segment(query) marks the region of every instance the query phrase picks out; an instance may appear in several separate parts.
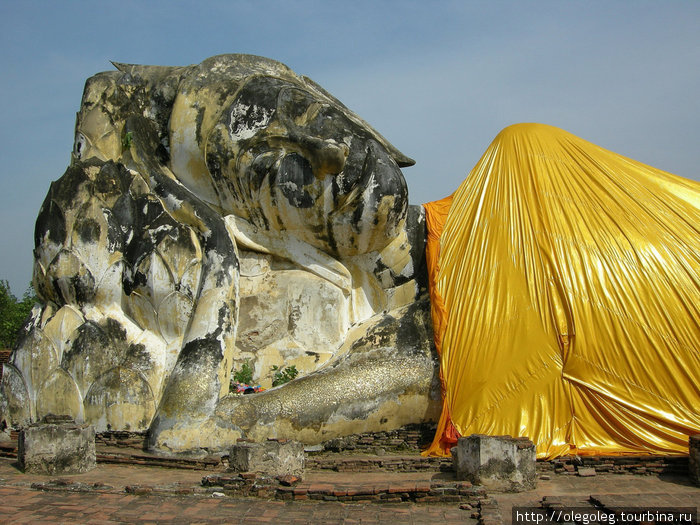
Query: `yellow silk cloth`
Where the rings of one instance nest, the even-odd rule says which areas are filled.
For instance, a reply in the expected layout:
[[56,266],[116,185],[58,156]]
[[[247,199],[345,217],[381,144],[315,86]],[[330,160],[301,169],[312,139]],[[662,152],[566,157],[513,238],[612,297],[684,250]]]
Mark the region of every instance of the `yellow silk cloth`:
[[474,434],[526,436],[535,442],[540,459],[570,454],[603,454],[688,453],[688,435],[700,433],[700,184],[645,165],[606,150],[559,129],[541,124],[519,124],[502,130],[451,199],[426,204],[435,337],[439,347],[445,409],[434,443],[426,453],[447,455],[451,423],[460,435]]

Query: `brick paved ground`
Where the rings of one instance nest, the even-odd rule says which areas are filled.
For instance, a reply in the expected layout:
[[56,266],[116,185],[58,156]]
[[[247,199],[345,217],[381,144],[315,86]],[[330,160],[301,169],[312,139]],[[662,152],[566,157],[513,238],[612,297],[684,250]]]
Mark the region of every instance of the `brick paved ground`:
[[[287,502],[248,498],[215,497],[201,485],[202,478],[212,472],[148,467],[99,464],[96,469],[87,473],[68,476],[46,476],[23,473],[17,470],[13,459],[0,458],[0,523],[72,523],[99,524],[126,523],[270,523],[293,524],[322,523],[369,524],[373,523],[412,524],[476,524],[477,520],[470,517],[471,511],[460,510],[459,504],[371,503],[359,504],[328,501]],[[341,477],[327,472],[307,475],[305,483],[347,485],[354,478],[356,486],[367,487],[403,483],[412,476],[393,473],[344,473]],[[126,487],[147,486],[154,488],[147,495],[125,494]],[[49,492],[33,489],[31,484],[43,483],[52,488]],[[190,492],[187,496],[174,495],[178,490]],[[50,480],[62,482],[50,484]]]
[[288,502],[247,499],[164,496],[138,496],[126,494],[104,493],[98,494],[36,491],[23,487],[0,486],[0,498],[2,505],[0,512],[0,523],[52,523],[110,524],[123,523],[143,524],[177,523],[188,524],[230,523],[331,524],[335,523],[358,524],[372,523],[415,524],[441,523],[450,524],[477,522],[469,519],[467,513],[452,505],[347,504],[332,502]]
[[601,474],[591,477],[555,475],[549,480],[539,480],[536,490],[515,494],[493,494],[489,496],[497,502],[504,525],[511,525],[511,509],[515,506],[537,507],[544,501],[554,502],[566,508],[591,506],[595,503],[607,507],[625,502],[625,506],[638,508],[671,506],[676,507],[700,507],[700,487],[692,483],[688,476],[660,476],[650,475],[644,476],[625,474]]
[[[363,503],[328,501],[279,501],[250,498],[218,497],[212,495],[216,488],[202,486],[202,479],[212,471],[175,469],[129,465],[99,464],[95,470],[84,474],[56,477],[25,474],[17,470],[14,459],[0,458],[0,523],[233,523],[359,523],[426,524],[477,523],[472,510],[460,510],[459,503]],[[700,487],[693,485],[687,476],[625,475],[601,474],[591,477],[568,475],[551,475],[549,480],[539,480],[536,490],[517,494],[489,494],[483,505],[485,524],[510,523],[512,506],[538,506],[544,502],[568,506],[591,505],[591,496],[604,505],[625,505],[640,507],[655,505],[700,506]],[[440,482],[450,476],[444,472],[351,472],[307,471],[302,484],[309,487],[331,487],[339,493],[360,489],[365,491]],[[143,495],[125,493],[127,487],[141,488]],[[49,490],[32,489],[32,484]]]

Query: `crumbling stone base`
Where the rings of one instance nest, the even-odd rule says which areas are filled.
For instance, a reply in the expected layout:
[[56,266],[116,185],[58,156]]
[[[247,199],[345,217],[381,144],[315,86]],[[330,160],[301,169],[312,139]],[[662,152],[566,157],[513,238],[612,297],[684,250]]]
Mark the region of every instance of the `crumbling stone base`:
[[688,463],[690,478],[698,485],[700,485],[700,434],[689,436],[689,465]]
[[456,472],[457,479],[466,480],[485,487],[489,490],[511,492],[519,492],[534,489],[536,485],[536,451],[533,443],[528,438],[514,438],[510,436],[491,436],[475,434],[468,437],[460,438],[456,446],[452,448],[453,465]]
[[229,470],[239,472],[255,472],[270,476],[282,476],[287,475],[300,476],[304,473],[305,456],[303,444],[295,441],[279,440],[270,440],[260,443],[241,441],[232,446],[229,452]]
[[18,461],[20,468],[26,472],[51,474],[71,474],[89,471],[96,467],[95,442],[95,434],[94,427],[87,425],[77,425],[69,416],[58,416],[48,415],[39,423],[30,426],[20,431],[18,442]]

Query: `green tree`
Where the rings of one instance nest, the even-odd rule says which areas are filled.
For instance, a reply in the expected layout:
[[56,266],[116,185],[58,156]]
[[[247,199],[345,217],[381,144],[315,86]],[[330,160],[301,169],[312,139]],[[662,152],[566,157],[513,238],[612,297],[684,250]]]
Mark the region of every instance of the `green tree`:
[[22,299],[18,300],[11,292],[9,284],[6,280],[0,280],[0,348],[12,348],[16,341],[20,331],[23,325],[30,313],[33,306],[36,301],[36,297],[31,286],[25,292]]

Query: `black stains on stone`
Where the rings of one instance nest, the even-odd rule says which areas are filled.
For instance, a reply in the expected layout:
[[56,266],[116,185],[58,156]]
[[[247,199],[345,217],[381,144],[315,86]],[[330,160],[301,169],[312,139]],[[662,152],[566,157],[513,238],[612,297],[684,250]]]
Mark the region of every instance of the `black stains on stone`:
[[261,154],[256,156],[252,163],[249,178],[252,191],[259,191],[265,179],[272,171],[277,160],[277,155],[270,153],[266,154]]
[[337,241],[336,241],[334,233],[334,218],[329,215],[326,221],[327,240],[325,239],[327,243],[330,253],[338,253]]
[[103,210],[104,216],[107,222],[107,236],[108,250],[112,253],[123,250],[123,239],[124,241],[123,231],[120,224],[115,219],[113,212],[109,209]]
[[[334,195],[347,195],[360,181],[366,161],[367,151],[365,147],[351,147],[350,151],[346,160],[342,175],[343,176],[334,178]],[[353,144],[358,140],[355,138]]]
[[158,129],[161,143],[165,146],[169,144],[168,129],[168,123],[177,91],[179,80],[179,75],[173,74],[164,79],[161,79],[151,93],[151,109],[153,117]]
[[[240,91],[228,113],[228,127],[234,135],[248,129],[256,129],[263,123],[274,117],[277,105],[278,95],[281,88],[289,83],[281,80],[267,77],[255,77],[250,80]],[[231,120],[232,116],[236,120]]]
[[427,232],[425,218],[425,214],[422,206],[414,205],[409,205],[407,211],[406,228],[413,268],[413,277],[416,281],[421,291],[427,291],[428,283],[427,265],[425,252],[426,246]]
[[159,143],[156,148],[155,153],[154,151],[155,156],[159,163],[163,165],[167,165],[170,160],[170,155],[166,147],[161,143]]
[[[96,290],[95,280],[91,272],[83,265],[80,272],[70,278],[70,286],[72,289],[75,299],[78,304],[86,304],[94,298]],[[57,282],[54,282],[54,288],[58,296],[63,298],[64,303],[68,304],[72,303],[71,297],[65,297]]]
[[386,314],[378,323],[374,325],[360,338],[353,342],[351,351],[356,351],[362,348],[367,347],[379,348],[392,346],[395,339],[396,329],[396,319],[390,315]]
[[318,363],[320,359],[320,354],[317,353],[312,351],[305,351],[305,354],[308,356],[314,357],[314,363]]
[[205,160],[208,172],[214,181],[220,182],[225,178],[222,172],[222,168],[220,160],[221,156],[216,154],[212,154],[214,150],[219,149],[218,141],[214,140],[213,135],[207,145],[207,152]]
[[142,372],[146,373],[152,370],[154,366],[149,353],[143,344],[133,344],[128,345],[125,358],[122,366],[130,369],[133,368]]
[[122,285],[124,292],[128,297],[132,292],[148,285],[148,276],[138,271],[135,271],[127,265],[128,270],[124,272],[122,280]]
[[[208,338],[199,338],[186,343],[179,354],[176,368],[179,376],[186,376],[206,370],[210,373],[211,379],[216,377],[218,365],[223,358],[220,342],[213,337]],[[206,373],[202,378],[206,377]]]
[[303,188],[314,181],[314,174],[310,163],[305,158],[298,154],[293,153],[286,156],[282,159],[276,180],[277,185],[289,203],[294,206],[300,208],[310,208],[315,204],[312,196]]
[[363,200],[358,201],[352,216],[352,224],[355,231],[359,232],[362,224],[362,220],[365,209],[366,202],[369,206],[376,204],[376,202],[374,199],[370,200],[368,199],[367,201]]
[[288,326],[287,328],[290,333],[294,332],[296,330],[298,321],[301,317],[301,312],[299,306],[293,306],[290,311],[288,317]]
[[398,325],[396,330],[397,336],[397,347],[403,349],[411,349],[420,353],[424,350],[432,346],[432,325],[430,315],[430,306],[427,297],[411,304],[402,311],[402,315],[398,319]]
[[111,196],[117,197],[128,191],[129,186],[132,178],[123,165],[114,163],[113,161],[109,161],[102,166],[94,182],[94,189],[95,193],[102,194],[103,198]]
[[35,247],[39,247],[43,241],[47,237],[50,242],[57,244],[63,244],[66,238],[66,228],[64,216],[60,207],[51,197],[51,192],[47,196],[40,210],[35,226],[35,234],[34,239],[35,243]]
[[111,209],[111,213],[110,214],[113,220],[110,224],[110,228],[114,225],[115,231],[113,235],[126,234],[133,229],[136,213],[135,202],[131,195],[126,193],[119,198]]
[[107,318],[103,325],[103,329],[106,335],[114,342],[120,341],[121,342],[125,342],[127,336],[126,329],[122,327],[119,322],[111,318]]
[[403,358],[414,357],[422,358],[432,351],[432,326],[430,318],[430,303],[426,296],[396,311],[392,311],[392,315],[384,314],[379,322],[369,326],[366,333],[352,344],[351,353],[359,354],[363,352],[368,352],[380,349],[393,352],[400,351]]
[[111,343],[110,339],[103,329],[98,325],[92,321],[88,321],[77,328],[77,335],[68,349],[63,355],[62,362],[62,368],[71,369],[71,363],[76,360],[80,361],[88,356],[95,354],[100,355],[105,349],[110,347]]
[[58,203],[67,207],[71,207],[76,195],[78,195],[81,187],[85,182],[90,183],[86,171],[88,163],[79,162],[69,167],[61,178],[51,184],[49,192],[53,199]]
[[[64,354],[62,364],[65,368],[67,364],[74,359],[83,359],[88,356],[104,355],[107,350],[111,353],[116,355],[122,351],[126,346],[127,332],[116,319],[108,318],[99,324],[92,321],[87,321],[77,328],[76,332],[77,334],[70,347]],[[112,364],[117,365],[116,361]]]
[[149,228],[154,229],[161,226],[174,224],[174,221],[165,213],[161,202],[150,195],[146,195],[138,198],[136,201],[136,210],[137,214],[136,219],[137,225],[144,230]]
[[197,113],[195,119],[195,123],[196,127],[195,131],[195,135],[197,142],[201,145],[203,144],[202,129],[202,124],[204,119],[205,113],[205,107],[197,107]]
[[87,217],[83,217],[78,220],[74,226],[74,229],[77,230],[79,236],[82,242],[87,243],[95,243],[99,242],[101,229],[99,223],[94,219]]

